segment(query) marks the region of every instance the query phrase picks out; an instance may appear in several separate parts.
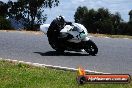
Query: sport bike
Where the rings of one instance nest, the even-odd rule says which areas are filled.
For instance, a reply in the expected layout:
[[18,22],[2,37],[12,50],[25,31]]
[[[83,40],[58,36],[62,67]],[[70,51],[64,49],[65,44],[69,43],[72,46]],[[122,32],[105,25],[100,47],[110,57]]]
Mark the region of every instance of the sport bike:
[[[73,51],[78,52],[78,51],[82,52],[82,50],[86,52],[90,55],[96,55],[98,53],[98,49],[96,45],[88,36],[88,32],[86,28],[81,24],[77,23],[72,23],[72,25],[65,25],[63,29],[61,29],[60,34],[58,38],[59,38],[64,41],[60,44],[60,47],[56,46],[55,40],[54,42],[49,40],[49,45],[50,43],[51,47],[57,51],[61,52],[68,51]],[[40,26],[40,30],[44,32],[46,35],[48,30],[49,25],[50,24],[44,24]],[[64,39],[67,38],[67,40],[63,40],[64,37]]]

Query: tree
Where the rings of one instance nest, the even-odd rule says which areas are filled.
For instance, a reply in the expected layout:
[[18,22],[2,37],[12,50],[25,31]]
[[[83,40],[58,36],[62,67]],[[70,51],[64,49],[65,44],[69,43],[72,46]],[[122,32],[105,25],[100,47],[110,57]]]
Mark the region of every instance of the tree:
[[96,17],[97,11],[93,10],[95,9],[90,9],[84,19],[85,21],[84,20],[84,25],[86,25],[86,27],[87,27],[89,32],[96,33],[97,31],[96,24],[97,20]]
[[100,26],[99,33],[104,34],[111,34],[113,27],[112,21],[109,19],[110,20],[107,19],[105,20],[104,20],[100,22]]
[[58,0],[19,0],[16,2],[9,1],[8,4],[10,6],[9,11],[10,15],[9,13],[9,17],[14,17],[18,20],[20,20],[22,17],[26,22],[25,26],[30,30],[34,30],[34,24],[40,24],[45,22],[47,17],[45,16],[47,15],[43,15],[44,9],[45,8],[51,8],[57,6],[58,6],[59,2]]
[[132,10],[130,10],[128,14],[130,16],[129,21],[130,22],[132,22]]
[[0,13],[1,11],[0,16],[1,16],[5,18],[7,15],[7,11],[8,13],[7,8],[8,10],[8,5],[5,3],[1,1],[0,2]]
[[4,30],[2,29],[6,30],[4,29],[8,30],[12,29],[10,21],[1,16],[0,17],[0,30]]
[[122,22],[122,20],[121,16],[118,12],[114,14],[111,14],[108,9],[102,8],[100,8],[97,10],[92,9],[88,10],[86,6],[85,8],[83,7],[78,7],[76,12],[75,13],[74,18],[76,23],[77,22],[78,22],[82,24],[86,27],[89,32],[96,33],[101,33],[106,34],[104,33],[109,34],[118,34],[120,22]]
[[110,15],[110,13],[108,9],[100,8],[99,8],[97,12],[97,19],[101,21],[104,20],[109,19]]
[[113,27],[112,34],[118,34],[120,23],[123,21],[121,17],[120,13],[116,12],[115,14],[111,14],[111,20],[113,24]]
[[1,11],[0,16],[0,30],[3,29],[7,29],[5,30],[11,29],[11,26],[10,22],[6,19],[8,12],[8,5],[5,3],[1,1],[0,2],[0,13]]
[[129,24],[128,22],[128,27],[127,31],[128,35],[131,35],[132,37],[132,22],[130,22]]
[[74,18],[76,23],[81,23],[83,20],[85,16],[88,12],[87,6],[86,8],[85,6],[83,7],[79,6],[77,9],[77,11],[75,13]]

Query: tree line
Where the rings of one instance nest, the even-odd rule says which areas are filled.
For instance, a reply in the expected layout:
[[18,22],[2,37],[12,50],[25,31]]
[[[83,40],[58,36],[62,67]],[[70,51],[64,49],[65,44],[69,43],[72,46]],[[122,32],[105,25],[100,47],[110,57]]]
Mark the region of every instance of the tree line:
[[59,0],[18,0],[15,2],[13,2],[10,0],[6,3],[5,3],[1,1],[0,2],[0,13],[1,11],[0,16],[0,29],[9,29],[11,25],[7,25],[10,24],[8,20],[5,18],[15,18],[18,22],[21,18],[22,19],[24,20],[24,24],[23,24],[25,28],[25,29],[30,30],[37,30],[34,27],[45,22],[47,18],[47,16],[48,15],[44,14],[43,13],[45,9],[43,8],[51,8],[57,6],[58,6],[59,2]]
[[[45,22],[47,18],[47,16],[48,15],[44,14],[43,15],[45,8],[51,8],[59,5],[59,0],[18,0],[15,2],[13,2],[10,0],[6,3],[0,1],[0,29],[13,29],[11,26],[10,21],[6,19],[9,18],[14,18],[18,21],[22,19],[25,21],[24,24],[23,24],[26,30],[36,30],[36,27],[39,27],[39,25]],[[85,6],[81,7],[82,6],[79,6],[76,11],[74,16],[75,22],[83,24],[87,29],[90,33],[94,33],[109,34],[119,34],[128,35],[132,35],[132,21],[128,22],[124,22],[122,18],[121,17],[120,13],[116,12],[115,14],[110,13],[110,12],[108,9],[102,8],[97,9],[99,10],[89,9]],[[132,14],[132,11],[131,12]]]
[[76,11],[74,17],[75,22],[83,24],[86,28],[87,28],[88,32],[93,33],[110,34],[116,34],[114,35],[118,34],[127,35],[132,35],[132,22],[124,22],[122,18],[121,17],[120,13],[116,12],[115,14],[110,13],[110,11],[109,10],[104,8],[100,8],[96,10],[92,9],[88,9],[86,6],[80,7],[82,6],[79,6]]

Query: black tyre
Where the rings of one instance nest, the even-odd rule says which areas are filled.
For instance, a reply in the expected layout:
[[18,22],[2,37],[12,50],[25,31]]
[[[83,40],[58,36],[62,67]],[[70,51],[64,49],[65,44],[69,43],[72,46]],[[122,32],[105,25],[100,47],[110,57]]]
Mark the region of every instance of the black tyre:
[[49,42],[49,43],[54,50],[55,50],[59,53],[64,53],[65,50],[62,48],[58,46],[57,45],[55,42]]
[[62,49],[56,49],[57,52],[61,54],[62,53],[64,53],[64,50]]
[[85,50],[88,54],[89,52],[89,55],[93,55],[94,56],[98,53],[98,49],[95,43],[91,40],[90,40],[86,42],[85,41],[86,48],[85,46]]

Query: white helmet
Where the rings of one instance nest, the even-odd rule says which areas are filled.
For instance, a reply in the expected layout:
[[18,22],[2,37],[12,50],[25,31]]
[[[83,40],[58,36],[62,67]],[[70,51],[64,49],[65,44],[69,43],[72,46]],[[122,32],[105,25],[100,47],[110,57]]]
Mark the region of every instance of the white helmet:
[[57,16],[56,19],[60,21],[65,21],[65,17],[60,15],[61,16]]
[[65,17],[60,15],[61,16],[57,16],[56,18],[58,22],[58,25],[61,27],[59,28],[63,28],[65,24]]

